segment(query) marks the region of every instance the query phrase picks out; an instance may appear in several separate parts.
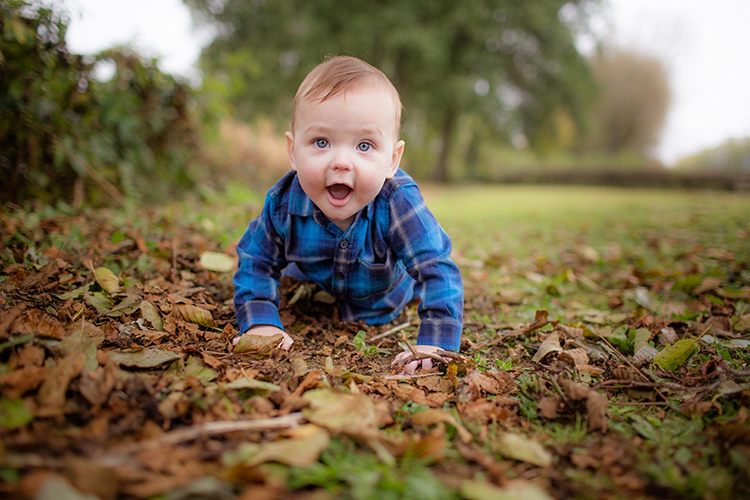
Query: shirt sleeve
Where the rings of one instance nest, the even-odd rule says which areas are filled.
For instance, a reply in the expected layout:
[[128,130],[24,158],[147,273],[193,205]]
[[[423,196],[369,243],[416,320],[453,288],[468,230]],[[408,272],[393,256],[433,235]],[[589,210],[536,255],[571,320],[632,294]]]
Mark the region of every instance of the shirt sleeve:
[[418,311],[421,320],[417,344],[432,345],[445,349],[455,351],[459,350],[463,323],[463,286],[459,268],[450,258],[452,246],[450,239],[426,205],[417,186],[413,184],[403,186],[396,191],[391,199],[389,229],[388,233],[390,245],[403,261],[408,272],[416,282],[414,291],[421,300]]
[[279,302],[278,288],[281,271],[286,265],[283,240],[279,235],[273,223],[273,214],[276,213],[272,198],[268,195],[260,215],[251,222],[237,246],[238,260],[238,269],[233,279],[234,289],[234,302],[237,320],[241,333],[245,333],[252,325],[272,325],[283,329],[278,310]]

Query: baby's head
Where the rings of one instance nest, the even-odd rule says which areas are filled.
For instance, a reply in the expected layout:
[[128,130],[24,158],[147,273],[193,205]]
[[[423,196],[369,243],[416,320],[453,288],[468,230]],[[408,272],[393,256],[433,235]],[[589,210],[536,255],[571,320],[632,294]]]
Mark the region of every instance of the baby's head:
[[397,91],[381,71],[356,58],[339,56],[328,60],[316,67],[305,79],[297,92],[291,132],[286,133],[287,150],[291,168],[297,172],[297,177],[304,192],[321,211],[342,230],[346,230],[358,212],[377,196],[385,182],[397,173],[404,148],[404,142],[399,140],[401,104]]
[[371,87],[378,90],[383,90],[389,95],[393,105],[396,140],[400,136],[402,105],[399,94],[391,82],[380,70],[357,58],[348,56],[335,56],[325,61],[314,68],[302,82],[294,98],[294,110],[292,120],[292,132],[294,133],[300,106],[303,102],[324,101],[341,93],[364,87]]

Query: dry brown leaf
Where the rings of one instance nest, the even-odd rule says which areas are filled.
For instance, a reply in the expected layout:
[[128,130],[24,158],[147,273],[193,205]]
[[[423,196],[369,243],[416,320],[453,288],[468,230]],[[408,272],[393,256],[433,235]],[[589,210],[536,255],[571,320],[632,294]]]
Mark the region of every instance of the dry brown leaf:
[[574,382],[568,379],[564,378],[559,378],[558,382],[560,386],[563,390],[568,399],[575,401],[581,400],[586,398],[591,390],[586,386],[582,384]]
[[542,417],[551,420],[557,419],[557,412],[560,405],[562,398],[558,395],[551,397],[545,397],[541,398],[537,405],[537,410]]
[[28,392],[33,390],[40,386],[47,377],[47,370],[40,366],[28,366],[0,376],[0,387],[4,396],[11,399],[19,398]]
[[62,407],[66,401],[66,393],[71,381],[80,374],[83,369],[86,360],[84,354],[79,352],[72,352],[60,360],[50,371],[46,379],[39,390],[37,397],[40,407],[52,409]]
[[65,332],[61,322],[37,309],[30,309],[23,315],[17,318],[11,325],[10,330],[11,334],[19,335],[32,334],[42,337],[60,340],[64,338]]
[[566,349],[560,352],[557,359],[572,366],[578,367],[579,366],[588,364],[589,360],[588,354],[585,349],[581,348],[576,348],[572,349]]
[[608,400],[606,396],[599,392],[590,390],[586,398],[587,420],[587,428],[589,432],[596,430],[606,433],[607,429],[607,424],[606,409],[608,405]]
[[86,371],[82,373],[79,386],[79,392],[88,402],[94,406],[102,405],[106,400],[119,381],[120,373],[118,368],[115,364],[111,362],[92,371]]
[[188,304],[175,304],[174,308],[185,321],[209,328],[218,328],[210,312],[199,307]]
[[14,307],[7,311],[0,311],[0,339],[7,339],[9,330],[14,321],[21,315],[25,308],[25,305],[21,304]]
[[533,357],[531,361],[538,363],[542,362],[547,356],[554,352],[559,352],[563,350],[560,344],[558,332],[553,332],[543,341],[538,350]]
[[430,426],[439,423],[447,423],[455,427],[462,442],[467,444],[472,441],[473,437],[472,435],[453,415],[446,411],[441,409],[428,409],[416,413],[411,416],[412,423],[419,425]]
[[273,352],[279,345],[283,338],[282,334],[277,334],[270,336],[265,336],[245,334],[241,336],[239,341],[235,346],[233,350],[233,354],[241,354],[248,355],[256,359],[264,359],[270,357]]

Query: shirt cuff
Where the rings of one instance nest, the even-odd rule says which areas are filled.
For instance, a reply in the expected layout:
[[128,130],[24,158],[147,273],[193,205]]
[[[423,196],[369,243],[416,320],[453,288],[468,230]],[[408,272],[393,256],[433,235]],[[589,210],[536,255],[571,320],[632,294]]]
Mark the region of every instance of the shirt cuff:
[[275,326],[283,330],[284,328],[280,319],[277,307],[272,302],[253,300],[244,303],[236,308],[236,315],[241,334],[244,334],[250,327],[258,325],[270,325]]
[[424,319],[421,321],[417,343],[420,345],[432,345],[445,350],[456,351],[460,348],[460,344],[462,332],[462,323],[458,321],[447,319]]

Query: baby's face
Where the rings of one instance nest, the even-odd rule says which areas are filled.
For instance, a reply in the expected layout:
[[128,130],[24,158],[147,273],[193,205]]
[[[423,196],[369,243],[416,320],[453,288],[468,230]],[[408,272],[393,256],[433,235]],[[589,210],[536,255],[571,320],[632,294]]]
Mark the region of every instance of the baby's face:
[[292,169],[296,171],[303,190],[330,220],[343,230],[349,226],[358,212],[377,196],[386,180],[392,177],[397,172],[405,142],[397,140],[394,103],[384,90],[370,87],[359,87],[338,94],[324,101],[303,101],[298,105],[295,118],[295,131],[286,133],[287,148]]

